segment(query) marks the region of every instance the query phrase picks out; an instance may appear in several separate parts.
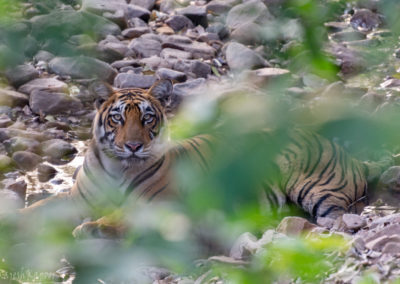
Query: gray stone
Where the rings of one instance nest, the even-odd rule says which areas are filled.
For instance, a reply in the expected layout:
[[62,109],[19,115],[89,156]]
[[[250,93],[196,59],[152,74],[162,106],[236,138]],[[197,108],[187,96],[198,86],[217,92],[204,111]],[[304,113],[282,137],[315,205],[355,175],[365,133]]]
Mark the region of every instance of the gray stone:
[[[141,59],[140,62],[143,66],[145,66],[151,70],[155,70],[159,68],[162,65],[163,61],[160,57],[156,56],[152,56],[148,58]],[[165,67],[164,65],[163,67]]]
[[128,47],[132,49],[139,58],[145,58],[160,54],[162,47],[161,49],[161,44],[159,41],[151,39],[146,39],[141,37],[139,38],[133,39],[130,43]]
[[128,5],[125,0],[83,0],[81,10],[85,11],[100,15],[104,15],[104,13],[111,13],[113,14],[119,10],[126,11]]
[[118,88],[149,88],[155,83],[156,79],[156,77],[152,75],[145,75],[133,74],[125,73],[121,73],[116,76],[114,83],[114,86]]
[[226,25],[231,29],[236,29],[241,25],[247,23],[256,23],[254,22],[261,23],[265,21],[272,18],[266,6],[262,1],[258,0],[252,0],[236,6],[231,9],[228,14],[226,20]]
[[213,0],[206,5],[206,10],[208,13],[217,14],[223,14],[227,12],[231,9],[233,5],[230,3],[225,3],[228,1],[220,0]]
[[14,164],[13,160],[9,157],[5,155],[0,154],[0,173],[4,173],[13,170],[14,166]]
[[46,156],[48,161],[51,163],[56,164],[61,164],[65,162],[69,162],[75,155],[77,153],[77,149],[74,146],[67,142],[63,140],[59,139],[53,139],[46,141],[42,142],[41,149],[42,147],[42,154]]
[[361,40],[366,38],[366,36],[365,34],[358,31],[340,31],[342,32],[337,32],[330,35],[331,39],[335,41],[342,42],[349,42]]
[[218,23],[213,23],[207,27],[206,31],[210,33],[214,33],[218,34],[218,35],[220,39],[225,39],[228,35],[229,37],[229,32],[227,28],[221,23],[220,23],[216,22]]
[[22,93],[10,90],[4,89],[0,89],[0,105],[3,106],[7,106],[12,107],[21,106],[21,107],[26,105],[28,101],[28,96]]
[[357,230],[365,226],[366,226],[366,222],[365,218],[359,215],[355,214],[343,214],[342,216],[342,220],[348,230]]
[[13,137],[4,141],[3,142],[4,145],[6,150],[9,154],[11,154],[17,151],[27,151],[31,152],[38,153],[40,149],[40,143],[34,139],[25,137],[20,137],[16,136],[18,137]]
[[147,27],[147,23],[146,22],[139,18],[131,18],[133,19],[129,19],[128,23],[128,27]]
[[33,112],[37,114],[52,114],[69,113],[78,111],[82,109],[82,105],[79,100],[68,95],[64,93],[53,92],[45,90],[34,90],[31,94],[29,104]]
[[360,9],[355,12],[351,18],[350,21],[351,26],[356,30],[363,32],[368,32],[374,29],[378,28],[381,23],[381,21],[378,15],[367,9]]
[[48,62],[55,57],[52,53],[49,52],[44,50],[40,50],[34,57],[35,60],[37,61],[41,61]]
[[181,72],[166,68],[159,68],[156,73],[157,76],[161,79],[168,79],[173,80],[178,82],[182,82],[186,81],[187,77],[185,73]]
[[183,96],[187,95],[196,89],[200,87],[206,83],[206,80],[203,78],[199,78],[197,79],[191,80],[184,83],[175,84],[173,89],[173,93],[178,96]]
[[151,29],[149,27],[145,26],[143,27],[139,27],[129,28],[122,31],[122,35],[126,38],[130,38],[130,39],[139,37],[143,35],[143,34],[150,33],[151,31]]
[[38,178],[40,182],[46,182],[53,178],[56,175],[57,171],[55,168],[46,164],[39,164],[37,168],[38,174]]
[[227,45],[226,51],[226,58],[228,65],[232,71],[241,71],[247,69],[252,69],[260,67],[264,67],[269,65],[261,56],[254,51],[239,43],[232,42]]
[[392,191],[400,192],[400,166],[392,166],[384,172],[382,174],[379,180],[379,184],[385,188],[385,189],[394,190]]
[[123,67],[130,66],[136,67],[140,67],[140,65],[136,59],[131,59],[127,60],[121,60],[113,62],[111,65],[114,68],[119,69]]
[[25,200],[26,195],[27,185],[25,181],[23,180],[15,181],[17,180],[11,179],[10,181],[5,184],[5,188],[14,192],[23,200]]
[[197,61],[191,61],[190,68],[191,72],[197,76],[198,77],[207,78],[210,73],[211,75],[211,67],[207,64],[203,62]]
[[13,122],[9,117],[9,116],[5,114],[1,114],[0,117],[0,128],[4,128],[10,126]]
[[26,171],[30,171],[32,170],[41,162],[42,158],[38,155],[31,152],[25,151],[16,151],[12,156],[12,158],[16,164],[19,168]]
[[39,72],[31,65],[27,64],[23,65],[19,65],[13,68],[7,70],[5,74],[8,80],[14,87],[18,87],[23,84],[36,78],[39,76]]
[[168,59],[191,59],[192,57],[191,53],[177,49],[169,48],[163,48],[160,54],[161,58]]
[[229,256],[235,259],[240,260],[247,260],[255,253],[259,246],[257,243],[257,239],[255,236],[248,232],[246,232],[239,236],[231,248]]
[[164,13],[168,14],[172,13],[175,9],[180,7],[178,3],[174,0],[162,0],[160,4],[160,11]]
[[114,61],[122,59],[127,56],[130,51],[130,49],[124,43],[120,42],[110,41],[106,39],[101,41],[100,41],[96,47],[96,50],[98,54],[97,57],[102,60],[108,62],[114,62]]
[[21,86],[18,90],[18,91],[26,94],[30,94],[35,90],[48,90],[54,92],[67,92],[68,90],[68,85],[65,83],[61,81],[54,78],[40,78],[31,81]]
[[53,59],[49,62],[49,67],[51,71],[59,75],[64,76],[71,76],[71,78],[80,79],[90,79],[95,78],[106,81],[111,82],[116,75],[116,71],[108,64],[100,60],[85,56],[81,56],[77,57],[57,57]]
[[246,45],[254,45],[260,42],[261,38],[262,40],[261,33],[261,29],[260,25],[253,23],[244,23],[237,28],[233,31],[231,33],[231,38],[236,41]]
[[150,17],[150,11],[142,7],[135,5],[129,5],[127,8],[127,10],[125,12],[126,17],[129,21],[129,19],[137,17],[140,18],[145,21],[148,21]]
[[66,37],[76,34],[86,34],[84,33],[92,34],[97,39],[105,38],[108,35],[118,35],[122,32],[118,25],[102,17],[84,11],[66,10],[58,10],[47,14],[34,17],[30,20],[32,24],[32,34],[35,38],[42,39],[47,39],[49,34],[53,34],[56,30],[58,34],[62,34]]
[[282,233],[288,236],[299,236],[303,234],[307,233],[313,229],[317,226],[311,223],[306,219],[299,217],[285,217],[280,223],[277,228],[277,232]]
[[[199,58],[207,59],[211,59],[215,57],[216,50],[212,47],[207,44],[208,43],[193,41],[195,42],[180,42],[176,40],[178,36],[170,36],[162,45],[163,48],[171,48],[180,49],[191,53],[192,57],[196,59],[201,59]],[[182,41],[187,37],[181,37]]]
[[10,190],[4,189],[5,190],[0,190],[0,215],[2,214],[6,214],[11,212],[15,212],[16,210],[24,207],[25,201],[16,193]]
[[176,32],[178,32],[186,28],[194,28],[194,26],[191,20],[185,16],[183,15],[173,15],[164,22]]
[[195,26],[200,25],[206,28],[208,24],[206,8],[207,7],[203,6],[190,5],[190,6],[180,9],[177,10],[177,13],[185,16],[191,20]]
[[144,8],[151,11],[154,6],[156,1],[154,0],[131,0],[130,3]]

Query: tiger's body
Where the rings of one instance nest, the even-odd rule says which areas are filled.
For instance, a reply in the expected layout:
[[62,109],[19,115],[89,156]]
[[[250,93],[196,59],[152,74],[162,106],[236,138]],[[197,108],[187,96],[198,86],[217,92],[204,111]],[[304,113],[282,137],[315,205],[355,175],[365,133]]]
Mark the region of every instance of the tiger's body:
[[[204,169],[208,169],[208,158],[213,154],[209,136],[195,137],[173,146],[165,145],[162,135],[163,127],[166,119],[164,109],[166,99],[173,89],[170,81],[159,81],[148,91],[140,89],[127,89],[116,91],[100,106],[93,124],[93,138],[70,194],[62,196],[83,208],[88,208],[88,212],[104,207],[119,208],[129,199],[135,201],[141,199],[148,200],[168,198],[176,194],[175,185],[171,178],[171,169],[179,157],[186,156],[194,160]],[[282,205],[289,199],[314,217],[336,217],[346,212],[356,212],[357,207],[366,201],[367,180],[362,163],[352,158],[338,145],[313,133],[293,130],[290,135],[290,142],[276,159],[276,164],[280,172],[280,180],[264,181],[265,199],[270,204]],[[97,222],[91,222],[90,227],[97,226]],[[48,202],[44,201],[38,207]]]

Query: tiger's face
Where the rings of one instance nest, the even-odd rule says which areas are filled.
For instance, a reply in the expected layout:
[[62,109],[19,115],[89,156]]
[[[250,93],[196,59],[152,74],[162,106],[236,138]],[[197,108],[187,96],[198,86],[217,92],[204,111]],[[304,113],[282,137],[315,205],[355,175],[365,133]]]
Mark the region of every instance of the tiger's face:
[[136,162],[140,160],[144,161],[159,154],[160,138],[165,120],[165,115],[164,110],[165,102],[172,90],[172,83],[166,79],[158,82],[149,90],[137,89],[123,89],[115,92],[100,106],[94,122],[94,136],[98,145],[108,156],[129,162]]

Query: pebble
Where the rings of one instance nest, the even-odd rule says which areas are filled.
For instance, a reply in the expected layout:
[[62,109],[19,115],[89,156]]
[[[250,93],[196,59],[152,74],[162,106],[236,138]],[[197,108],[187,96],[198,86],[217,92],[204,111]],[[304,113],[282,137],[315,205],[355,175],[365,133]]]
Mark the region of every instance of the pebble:
[[13,107],[22,106],[20,107],[27,105],[28,101],[28,96],[22,92],[19,92],[0,88],[0,105],[5,106]]
[[285,217],[280,223],[276,229],[278,233],[282,233],[288,236],[300,236],[303,234],[307,233],[313,229],[317,227],[317,226],[311,223],[306,219],[299,217]]
[[136,17],[141,19],[147,22],[149,20],[150,16],[150,11],[147,9],[139,6],[130,4],[125,12],[125,16],[128,20]]
[[165,48],[161,50],[160,56],[161,58],[168,59],[191,59],[192,57],[191,53],[177,49],[171,48]]
[[130,74],[132,73],[119,73],[115,79],[114,84],[117,88],[145,88],[143,89],[149,88],[155,83],[156,79],[156,77],[152,75]]
[[65,93],[53,92],[45,90],[34,90],[31,94],[29,101],[29,104],[33,112],[37,114],[65,114],[78,111],[82,109],[82,103],[77,99],[72,97]]
[[116,71],[107,63],[90,57],[84,56],[80,56],[76,57],[56,57],[49,62],[49,66],[50,70],[56,74],[63,76],[69,76],[76,79],[90,79],[94,78],[110,82],[113,80],[116,75]]
[[146,26],[142,27],[142,26],[140,27],[135,27],[126,29],[122,31],[122,36],[125,36],[123,37],[131,39],[139,37],[144,34],[152,32],[150,31],[152,30],[148,27]]
[[156,73],[157,76],[161,79],[168,79],[179,82],[183,82],[186,81],[187,77],[185,73],[181,72],[166,68],[159,68]]
[[183,15],[190,19],[195,26],[200,25],[206,28],[208,24],[206,8],[205,6],[201,6],[191,5],[184,8],[176,10],[178,14]]
[[364,227],[367,224],[365,218],[359,215],[355,214],[343,214],[342,216],[342,220],[348,230],[357,230]]
[[67,162],[71,161],[77,152],[77,150],[74,146],[67,142],[63,140],[59,139],[53,139],[46,141],[42,142],[41,146],[42,154],[47,157],[47,159],[50,163],[55,164],[63,164]]
[[36,140],[31,138],[23,137],[16,136],[4,141],[3,142],[3,146],[4,145],[7,152],[7,153],[11,154],[17,151],[27,151],[35,153],[39,153],[40,147],[40,143]]
[[38,174],[38,178],[40,182],[46,182],[55,177],[57,170],[53,167],[46,164],[39,164],[37,168]]
[[13,86],[17,88],[22,85],[38,77],[39,73],[32,65],[28,64],[23,64],[25,65],[19,65],[15,67],[8,69],[5,74],[8,80]]
[[178,32],[186,28],[186,29],[190,28],[194,28],[194,26],[191,20],[187,17],[183,15],[172,15],[164,22],[176,32]]
[[142,37],[141,37],[134,39],[129,43],[128,47],[133,50],[138,58],[147,58],[153,56],[158,56],[160,53],[162,49],[161,44],[158,40],[151,39],[147,39]]
[[156,0],[130,0],[129,4],[135,4],[133,5],[139,6],[151,11],[155,4]]
[[34,169],[42,160],[42,158],[38,155],[34,153],[26,151],[16,151],[12,156],[12,158],[16,164],[19,168],[26,171],[30,171]]
[[231,70],[235,72],[243,71],[247,69],[251,69],[268,66],[268,64],[259,54],[247,47],[239,43],[232,42],[227,45],[225,53],[226,53],[226,57],[227,63]]
[[35,90],[43,90],[45,89],[50,92],[67,92],[68,90],[68,85],[65,83],[55,78],[39,78],[31,81],[19,87],[18,91],[22,93],[29,94],[30,94]]
[[260,42],[261,38],[262,30],[261,26],[255,23],[245,23],[241,25],[237,28],[231,32],[231,39],[236,41],[245,45],[254,45]]
[[375,13],[367,9],[360,9],[355,12],[351,18],[350,21],[351,26],[356,30],[363,32],[369,32],[373,30],[374,29],[378,28],[381,22],[380,17]]

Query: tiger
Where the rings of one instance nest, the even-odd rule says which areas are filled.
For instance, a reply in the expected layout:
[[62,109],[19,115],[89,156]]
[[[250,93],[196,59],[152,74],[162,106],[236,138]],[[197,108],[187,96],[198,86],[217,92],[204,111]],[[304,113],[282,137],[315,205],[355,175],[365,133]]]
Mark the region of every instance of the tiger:
[[[50,200],[68,200],[88,214],[101,208],[111,208],[111,212],[121,207],[129,200],[150,202],[172,198],[178,194],[171,172],[173,167],[180,158],[188,157],[206,171],[210,168],[214,149],[213,144],[218,138],[206,134],[193,137],[171,146],[167,142],[167,128],[166,107],[173,89],[172,81],[159,79],[149,90],[134,88],[116,90],[110,89],[107,98],[97,103],[97,113],[93,121],[92,131],[93,137],[70,193],[65,193]],[[367,190],[368,166],[350,156],[341,146],[315,133],[297,129],[289,130],[289,141],[274,160],[279,174],[275,180],[263,180],[260,185],[265,206],[275,205],[279,207],[288,202],[292,202],[315,218],[321,217],[336,218],[347,212],[358,212],[368,201]],[[74,231],[75,235],[89,231],[103,237],[109,233],[101,232],[100,227],[114,235],[120,235],[120,231],[113,231],[112,225],[107,224],[105,217],[97,216],[102,218],[79,225]],[[22,210],[31,213],[51,202],[48,198]]]

